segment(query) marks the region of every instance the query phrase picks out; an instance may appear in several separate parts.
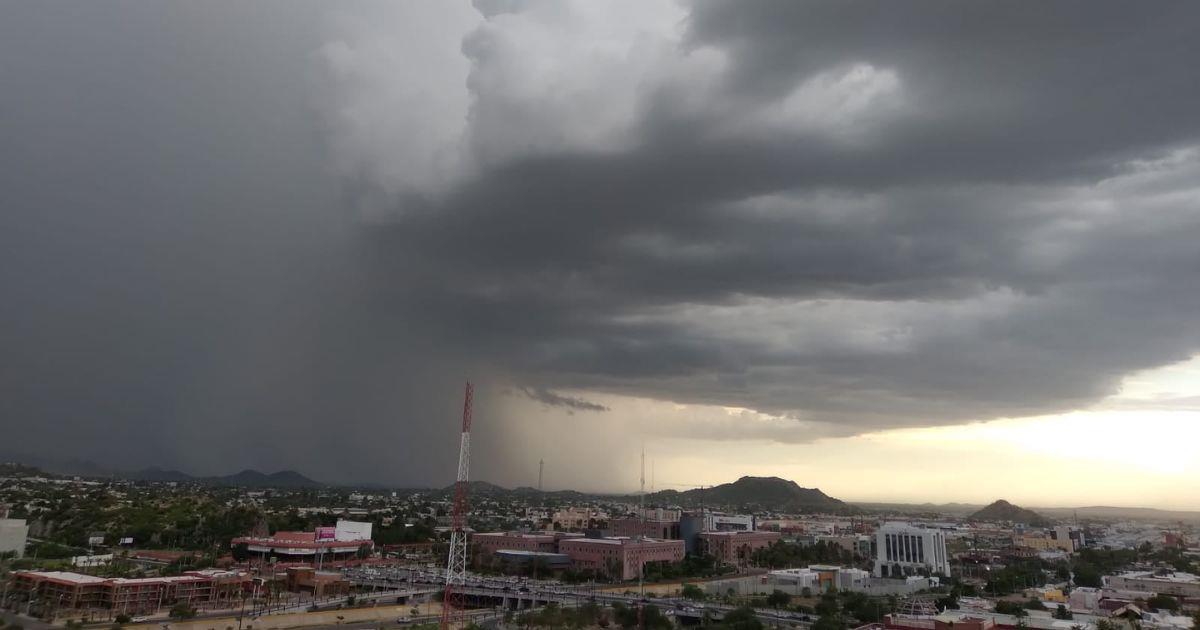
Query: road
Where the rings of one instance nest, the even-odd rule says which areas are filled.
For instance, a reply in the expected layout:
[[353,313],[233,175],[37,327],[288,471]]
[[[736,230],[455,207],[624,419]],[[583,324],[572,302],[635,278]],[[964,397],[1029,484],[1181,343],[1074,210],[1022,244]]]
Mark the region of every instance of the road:
[[[717,620],[737,607],[715,603],[701,603],[677,597],[640,598],[635,595],[596,591],[594,584],[571,585],[551,580],[534,580],[522,578],[469,575],[461,589],[464,594],[516,602],[518,607],[527,600],[532,605],[553,602],[563,606],[576,606],[588,601],[604,604],[623,603],[627,605],[652,604],[673,615],[703,617],[706,613]],[[412,588],[418,585],[441,586],[445,582],[444,574],[437,570],[377,567],[345,569],[344,573],[353,582],[362,586],[396,588],[402,585]],[[800,613],[762,609],[755,609],[756,615],[762,622],[785,623],[798,627],[809,628],[809,617]]]

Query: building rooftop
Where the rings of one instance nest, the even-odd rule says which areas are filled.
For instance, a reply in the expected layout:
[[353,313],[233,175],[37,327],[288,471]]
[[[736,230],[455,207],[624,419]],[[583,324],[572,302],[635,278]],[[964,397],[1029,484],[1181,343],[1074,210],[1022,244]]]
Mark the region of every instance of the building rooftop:
[[103,583],[108,579],[99,577],[71,572],[57,571],[18,571],[17,574],[33,576],[39,578],[74,584],[86,584]]

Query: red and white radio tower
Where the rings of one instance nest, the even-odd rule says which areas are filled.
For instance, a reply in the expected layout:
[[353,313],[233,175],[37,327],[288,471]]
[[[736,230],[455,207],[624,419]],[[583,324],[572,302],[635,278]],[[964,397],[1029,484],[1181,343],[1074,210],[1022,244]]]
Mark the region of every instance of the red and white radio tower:
[[452,514],[452,529],[446,573],[441,622],[441,630],[464,627],[465,597],[461,589],[465,587],[467,570],[468,544],[466,526],[468,507],[468,485],[470,442],[470,430],[472,418],[473,388],[472,383],[466,382],[459,459]]

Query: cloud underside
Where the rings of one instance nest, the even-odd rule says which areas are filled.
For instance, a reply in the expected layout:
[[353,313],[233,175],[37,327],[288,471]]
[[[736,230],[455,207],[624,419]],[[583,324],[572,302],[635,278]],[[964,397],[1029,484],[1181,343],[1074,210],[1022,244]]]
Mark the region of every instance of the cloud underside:
[[[461,73],[455,107],[390,125],[395,135],[359,133],[381,121],[347,118],[346,111],[390,111],[388,100],[422,87],[366,74],[367,58],[348,73],[344,59],[380,44],[369,28],[327,47],[334,87],[351,77],[356,91],[340,93],[328,116],[335,144],[357,186],[359,208],[375,225],[366,237],[385,283],[422,307],[405,315],[440,337],[457,337],[522,383],[745,408],[833,425],[838,433],[1046,413],[1083,407],[1116,391],[1124,374],[1189,358],[1199,345],[1196,236],[1200,231],[1197,90],[1181,63],[1200,54],[1179,7],[1150,16],[1115,5],[1049,5],[1022,12],[1002,7],[883,8],[855,3],[637,3],[629,8],[534,2],[482,6],[465,28],[455,67]],[[433,129],[416,147],[432,159],[421,160],[402,138]],[[386,170],[416,160],[423,168]]]

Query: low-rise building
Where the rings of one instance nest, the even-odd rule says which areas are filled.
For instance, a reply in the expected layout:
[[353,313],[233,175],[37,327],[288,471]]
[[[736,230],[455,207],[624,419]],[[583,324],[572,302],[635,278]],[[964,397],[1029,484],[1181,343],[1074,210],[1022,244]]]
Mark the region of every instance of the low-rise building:
[[1142,591],[1188,598],[1200,598],[1200,577],[1190,573],[1163,571],[1129,571],[1116,575],[1103,577],[1105,586],[1109,588],[1128,591]]
[[235,538],[230,543],[235,547],[243,545],[252,558],[287,563],[315,564],[319,566],[330,563],[339,563],[356,558],[361,549],[373,550],[374,546],[371,536],[372,523],[338,520],[336,527],[324,527],[311,532],[280,531],[270,536],[246,536]]
[[70,572],[54,571],[15,571],[9,581],[8,590],[25,601],[36,603],[42,615],[55,616],[74,610],[107,609],[116,614],[145,614],[179,603],[198,605],[231,603],[239,598],[247,583],[247,574],[233,571],[205,570],[188,572],[178,576],[143,578],[105,578]]
[[737,566],[743,566],[749,563],[754,552],[768,547],[781,539],[781,533],[769,531],[718,531],[716,532],[703,532],[698,535],[700,552],[706,554],[711,555],[720,563]]
[[683,560],[685,553],[684,541],[680,540],[639,539],[623,537],[607,537],[605,538],[578,538],[564,539],[559,542],[559,552],[569,556],[572,568],[579,570],[590,570],[627,580],[635,578],[643,571],[644,565],[651,563],[677,563]]

